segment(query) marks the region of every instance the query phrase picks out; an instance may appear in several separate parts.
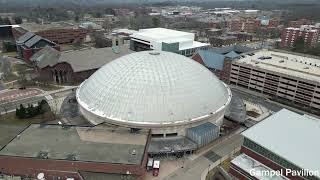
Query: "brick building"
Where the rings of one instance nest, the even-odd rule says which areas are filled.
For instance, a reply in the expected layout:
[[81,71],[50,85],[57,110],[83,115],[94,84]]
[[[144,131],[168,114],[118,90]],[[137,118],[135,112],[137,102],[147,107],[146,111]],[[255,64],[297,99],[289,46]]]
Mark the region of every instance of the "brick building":
[[290,27],[283,30],[281,34],[281,42],[280,46],[283,47],[293,47],[294,44],[296,40],[300,37],[302,37],[304,40],[305,45],[311,47],[315,46],[317,44],[319,36],[319,31],[313,26],[304,25],[299,28]]
[[254,19],[243,19],[239,20],[234,20],[230,22],[230,30],[234,32],[235,31],[239,32],[239,31],[251,33],[255,33],[256,31],[260,26],[260,20]]
[[237,41],[239,42],[252,41],[253,39],[253,34],[244,32],[228,32],[230,33],[226,33],[228,34],[226,35],[233,36],[237,37]]
[[270,18],[264,17],[260,17],[262,18],[252,19],[246,19],[234,20],[230,22],[230,30],[233,32],[240,32],[255,33],[260,27],[264,27],[268,29],[271,28],[269,29],[277,28],[279,25],[280,21],[277,19]]
[[27,61],[29,61],[32,56],[38,51],[42,49],[47,46],[51,47],[57,50],[60,50],[60,47],[55,43],[47,39],[46,39],[34,34],[34,33],[29,32],[25,34],[21,36],[20,36],[16,42],[17,50],[19,57]]
[[235,36],[217,36],[213,37],[210,37],[209,40],[210,44],[215,47],[228,46],[236,44],[237,40],[237,37]]
[[84,180],[79,172],[109,173],[118,174],[130,174],[140,176],[144,175],[147,161],[147,151],[150,138],[150,132],[141,129],[138,133],[131,133],[129,128],[113,128],[105,126],[87,127],[66,126],[54,125],[32,124],[20,132],[9,142],[2,144],[0,151],[0,168],[2,173],[10,175],[15,175],[25,177],[37,178],[37,175],[41,173],[44,174],[44,178],[49,180],[73,178],[75,180]]
[[315,58],[275,51],[260,50],[253,53],[248,54],[237,60],[232,62],[231,71],[229,82],[234,85],[245,88],[265,94],[278,99],[283,100],[306,107],[319,111],[320,107],[320,60]]
[[52,48],[47,47],[36,53],[30,60],[35,64],[41,81],[46,81],[53,82],[59,84],[65,84],[80,83],[91,76],[94,72],[102,66],[111,61],[117,58],[130,53],[133,52],[127,48],[129,47],[125,45],[118,48],[100,48],[96,49],[94,48],[89,48],[78,50],[73,51],[59,52]]
[[298,19],[300,20],[293,21],[289,21],[288,26],[288,27],[299,28],[303,25],[310,25],[312,24],[310,20],[306,19]]
[[[231,175],[237,179],[264,179],[285,180],[289,179],[294,180],[320,180],[320,175],[319,170],[320,168],[317,157],[320,150],[320,145],[319,141],[313,141],[314,137],[320,137],[320,132],[318,129],[320,123],[320,119],[306,115],[302,115],[283,109],[276,113],[242,133],[244,140],[241,150],[241,154],[232,160],[229,172]],[[270,174],[272,173],[278,172],[278,174]]]
[[32,32],[35,34],[54,42],[58,44],[62,44],[71,43],[77,40],[83,41],[85,38],[88,32],[88,30],[84,28],[81,28],[71,23],[63,22],[51,22],[53,23],[45,24],[27,23],[21,24],[19,29],[23,29],[27,32]]

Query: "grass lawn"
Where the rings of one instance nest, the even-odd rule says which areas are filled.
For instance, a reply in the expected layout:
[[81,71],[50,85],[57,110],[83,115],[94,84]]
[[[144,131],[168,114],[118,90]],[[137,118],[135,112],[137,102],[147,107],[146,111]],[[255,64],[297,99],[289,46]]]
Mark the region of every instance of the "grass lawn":
[[10,82],[18,79],[19,78],[16,74],[10,73],[4,80],[5,84],[6,82]]
[[33,123],[43,123],[49,121],[54,120],[54,116],[53,116],[52,112],[47,112],[44,114],[36,116],[32,118],[25,119],[21,119],[17,118],[15,112],[11,112],[11,113],[1,115],[0,118],[0,125],[9,125],[22,126],[26,126]]
[[28,69],[30,69],[30,67],[29,67],[25,64],[16,63],[12,65],[12,71],[23,72],[27,70]]
[[11,57],[16,57],[17,56],[17,52],[4,52],[0,53],[2,55],[3,55]]

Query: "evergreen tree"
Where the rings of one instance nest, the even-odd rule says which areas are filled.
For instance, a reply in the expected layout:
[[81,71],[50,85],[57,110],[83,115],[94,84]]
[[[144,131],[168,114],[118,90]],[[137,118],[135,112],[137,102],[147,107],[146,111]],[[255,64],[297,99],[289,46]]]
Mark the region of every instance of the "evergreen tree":
[[304,38],[301,36],[299,36],[296,40],[293,45],[293,51],[299,52],[303,52],[305,49],[305,45]]
[[23,22],[21,17],[17,16],[18,17],[14,17],[14,20],[16,24],[22,24],[22,22]]
[[20,119],[26,118],[26,111],[25,107],[21,104],[20,103],[19,114],[19,118],[22,118]]

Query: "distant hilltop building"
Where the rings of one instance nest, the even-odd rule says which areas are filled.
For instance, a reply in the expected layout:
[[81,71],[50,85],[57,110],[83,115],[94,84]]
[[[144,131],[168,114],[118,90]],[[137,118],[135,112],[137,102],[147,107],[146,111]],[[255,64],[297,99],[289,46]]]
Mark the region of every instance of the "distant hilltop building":
[[136,51],[152,50],[172,52],[186,56],[191,56],[199,50],[208,48],[209,44],[196,41],[194,42],[195,34],[186,32],[162,28],[152,28],[150,29],[141,29],[137,32],[131,35],[130,48],[131,50]]

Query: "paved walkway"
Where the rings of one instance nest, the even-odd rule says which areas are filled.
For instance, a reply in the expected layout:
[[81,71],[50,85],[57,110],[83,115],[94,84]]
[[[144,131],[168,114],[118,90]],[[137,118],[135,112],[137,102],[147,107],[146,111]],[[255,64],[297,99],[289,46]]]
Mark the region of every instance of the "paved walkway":
[[212,169],[222,162],[224,160],[223,157],[230,156],[235,152],[233,151],[237,151],[242,144],[243,138],[240,134],[234,134],[223,141],[217,144],[215,144],[213,148],[212,148],[204,154],[193,160],[189,159],[187,161],[185,164],[184,168],[177,169],[177,170],[167,176],[167,177],[163,178],[163,180],[200,180],[202,175],[207,173],[208,169]]
[[0,93],[0,103],[3,102],[7,102],[16,100],[20,99],[24,99],[30,97],[36,96],[42,94],[43,92],[42,90],[34,88],[27,88],[29,89],[21,90],[17,89],[5,91]]
[[243,142],[243,138],[240,134],[245,128],[240,128],[231,134],[224,137],[217,141],[211,145],[202,149],[200,153],[194,154],[189,156],[185,159],[180,159],[172,161],[167,160],[161,161],[161,167],[160,172],[158,177],[153,177],[150,171],[146,176],[145,180],[200,180],[202,176],[206,175],[209,169],[212,169],[222,162],[227,156],[231,156],[236,151],[238,151]]

